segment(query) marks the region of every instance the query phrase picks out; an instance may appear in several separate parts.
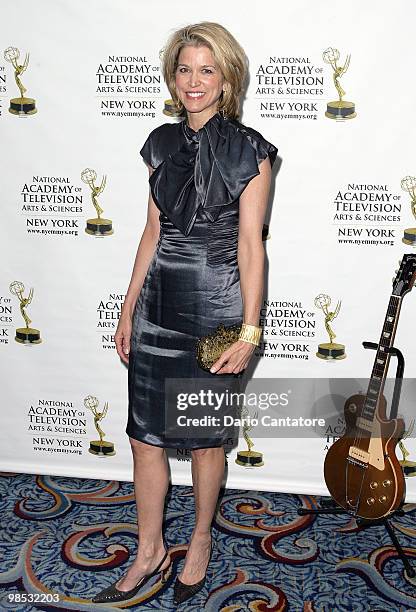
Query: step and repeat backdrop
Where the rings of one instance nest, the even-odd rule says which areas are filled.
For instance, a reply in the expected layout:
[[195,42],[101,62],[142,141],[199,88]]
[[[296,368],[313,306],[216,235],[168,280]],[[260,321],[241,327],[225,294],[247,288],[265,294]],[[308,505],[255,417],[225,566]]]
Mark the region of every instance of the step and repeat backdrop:
[[[44,0],[35,6],[26,0],[8,0],[2,4],[0,69],[1,191],[0,351],[2,367],[2,415],[0,433],[0,470],[110,479],[132,480],[132,457],[127,435],[127,370],[115,352],[114,335],[146,217],[148,194],[148,173],[139,151],[150,131],[164,122],[178,121],[169,111],[169,95],[160,71],[160,51],[172,30],[201,20],[217,21],[229,29],[245,49],[250,63],[250,80],[243,100],[241,122],[258,130],[279,149],[264,234],[268,273],[261,314],[264,336],[247,374],[247,389],[276,391],[286,396],[279,413],[287,424],[255,426],[266,411],[262,406],[247,406],[253,421],[241,427],[239,439],[227,449],[227,487],[326,494],[322,468],[327,448],[343,433],[343,404],[347,396],[362,389],[372,370],[375,353],[362,347],[362,341],[379,341],[393,286],[392,282],[404,254],[416,255],[416,173],[414,113],[415,96],[413,39],[416,8],[410,0],[357,2],[321,1],[276,2],[248,8],[233,0],[227,3],[212,0],[205,8],[187,0],[180,3],[95,0]],[[407,383],[400,411],[405,412],[408,436],[397,456],[416,461],[416,446],[411,432],[416,352],[414,326],[416,294],[400,284],[403,300],[395,344],[405,355]],[[191,484],[190,450],[168,450],[173,484]],[[296,416],[323,417],[298,433]],[[408,476],[407,500],[416,501],[416,480]],[[290,393],[304,395],[304,404],[290,402]],[[247,461],[247,449],[259,454]],[[410,287],[409,268],[402,268]]]

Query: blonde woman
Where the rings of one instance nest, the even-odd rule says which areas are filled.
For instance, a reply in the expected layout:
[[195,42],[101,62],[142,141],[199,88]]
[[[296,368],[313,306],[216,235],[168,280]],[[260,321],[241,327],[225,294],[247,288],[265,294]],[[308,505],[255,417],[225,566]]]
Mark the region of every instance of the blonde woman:
[[[204,438],[175,424],[174,406],[165,405],[165,383],[170,378],[186,378],[193,381],[217,381],[224,389],[234,389],[253,354],[261,329],[258,325],[263,292],[264,255],[262,231],[271,181],[271,168],[278,150],[258,132],[239,122],[239,102],[247,76],[247,59],[241,46],[227,30],[217,23],[203,22],[175,30],[164,48],[162,69],[165,80],[182,121],[163,124],[151,132],[140,152],[149,169],[150,190],[146,225],[141,238],[115,338],[118,354],[129,367],[129,408],[127,429],[134,459],[134,484],[138,515],[138,549],[136,558],[124,577],[94,597],[93,602],[120,602],[130,598],[151,578],[160,573],[162,583],[166,581],[171,562],[162,534],[163,512],[169,477],[166,448],[187,448],[191,450],[193,487],[195,502],[195,525],[182,569],[174,584],[174,602],[180,605],[203,587],[211,552],[211,526],[224,474],[225,460],[224,446],[230,438],[230,427],[218,426],[206,432]],[[220,323],[228,326],[244,323],[238,340],[223,352],[209,372],[201,369],[195,360],[195,344],[197,339],[214,331]]]

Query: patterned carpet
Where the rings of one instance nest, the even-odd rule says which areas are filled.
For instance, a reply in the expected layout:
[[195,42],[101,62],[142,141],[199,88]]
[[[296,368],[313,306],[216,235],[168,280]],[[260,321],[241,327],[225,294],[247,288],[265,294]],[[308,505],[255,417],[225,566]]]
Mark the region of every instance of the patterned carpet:
[[[408,612],[416,610],[416,579],[407,577],[384,528],[380,525],[358,531],[354,521],[347,516],[298,516],[298,507],[316,507],[320,499],[309,496],[230,490],[223,491],[213,530],[214,548],[205,588],[192,599],[176,609],[187,612],[284,612]],[[136,547],[136,514],[131,483],[5,473],[0,473],[1,540],[0,545],[0,611],[11,610],[15,612],[70,610],[83,611],[116,610],[120,608],[92,604],[88,599],[123,574],[134,556]],[[124,609],[174,611],[172,582],[182,565],[194,519],[192,487],[173,486],[167,498],[164,533],[173,559],[173,572],[164,586],[158,580],[146,586]],[[404,506],[405,516],[392,521],[401,541],[412,560],[416,557],[415,503]],[[33,603],[8,602],[8,596],[31,594]],[[53,594],[59,594],[60,602],[49,601]]]

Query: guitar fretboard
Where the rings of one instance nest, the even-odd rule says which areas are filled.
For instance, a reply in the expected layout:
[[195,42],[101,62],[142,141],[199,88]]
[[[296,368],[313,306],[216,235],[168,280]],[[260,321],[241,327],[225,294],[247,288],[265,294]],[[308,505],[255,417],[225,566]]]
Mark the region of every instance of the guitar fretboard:
[[392,294],[390,299],[378,347],[363,409],[362,417],[368,421],[373,421],[377,405],[379,398],[383,391],[385,381],[387,374],[390,356],[387,350],[393,346],[400,310],[402,298]]

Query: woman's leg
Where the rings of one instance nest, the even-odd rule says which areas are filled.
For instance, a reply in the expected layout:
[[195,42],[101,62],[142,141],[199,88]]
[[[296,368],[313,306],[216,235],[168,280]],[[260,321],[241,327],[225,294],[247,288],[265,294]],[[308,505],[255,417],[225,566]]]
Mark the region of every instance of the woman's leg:
[[[169,484],[169,478],[168,463],[165,449],[129,438],[133,454],[134,468],[134,487],[138,520],[138,550],[136,558],[125,576],[117,584],[118,589],[124,591],[133,588],[144,574],[151,572],[157,565],[163,557],[165,551],[162,534],[163,513],[165,498]],[[170,561],[169,556],[160,569],[166,568]]]
[[224,447],[217,447],[192,450],[192,474],[194,493],[196,518],[194,528],[182,571],[179,578],[184,584],[193,584],[201,580],[205,574],[209,560],[211,540],[211,525],[215,511],[224,474],[225,462]]

